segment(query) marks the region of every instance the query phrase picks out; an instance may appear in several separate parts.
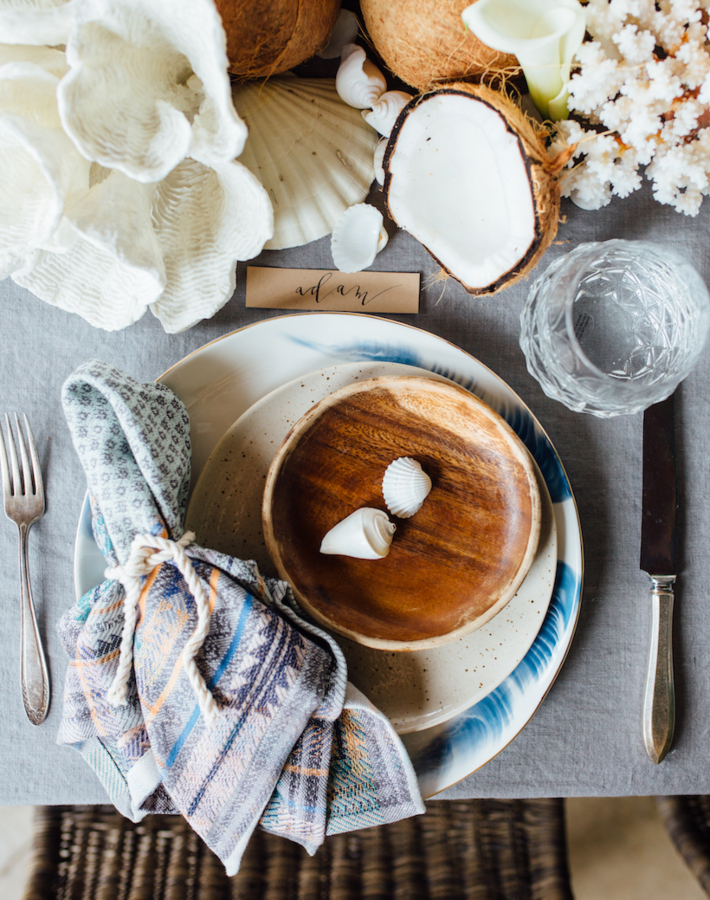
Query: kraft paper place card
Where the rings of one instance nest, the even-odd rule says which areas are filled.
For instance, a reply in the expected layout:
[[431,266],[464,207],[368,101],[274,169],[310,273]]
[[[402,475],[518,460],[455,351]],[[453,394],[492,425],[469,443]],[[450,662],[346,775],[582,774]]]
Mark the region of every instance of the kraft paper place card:
[[296,269],[248,266],[247,270],[246,307],[291,310],[320,310],[371,313],[417,313],[419,308],[420,273],[393,273],[373,271],[347,274],[334,270]]

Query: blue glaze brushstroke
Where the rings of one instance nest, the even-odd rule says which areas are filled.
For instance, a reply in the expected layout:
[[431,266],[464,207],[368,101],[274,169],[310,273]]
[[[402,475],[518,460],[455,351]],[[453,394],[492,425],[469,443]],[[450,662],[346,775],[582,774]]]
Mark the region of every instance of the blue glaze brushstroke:
[[559,503],[572,497],[571,488],[558,456],[547,436],[538,429],[531,414],[524,409],[517,408],[504,411],[498,410],[502,416],[524,443],[539,466],[553,503]]
[[558,503],[572,497],[571,489],[558,456],[547,436],[537,428],[533,417],[526,409],[508,403],[482,389],[474,379],[465,378],[449,368],[425,361],[419,354],[400,345],[379,343],[357,344],[346,346],[333,346],[320,344],[289,336],[292,341],[316,352],[352,362],[389,362],[418,367],[449,379],[477,396],[497,411],[523,441],[541,470],[553,503]]
[[[477,759],[483,765],[485,749],[501,739],[503,732],[519,716],[521,729],[530,717],[518,708],[525,691],[542,678],[552,663],[578,609],[581,598],[581,574],[559,559],[551,599],[542,627],[526,656],[502,684],[476,704],[455,718],[423,748],[408,750],[426,795],[429,780],[433,791],[440,789],[444,771],[455,764],[456,758]],[[556,452],[527,409],[489,392],[473,379],[463,378],[451,369],[427,362],[417,353],[400,345],[369,342],[365,345],[331,346],[310,342],[290,336],[291,340],[321,354],[352,362],[390,362],[419,367],[446,378],[475,394],[499,413],[526,445],[539,467],[548,488],[552,502],[559,503],[572,496],[570,486]]]
[[477,393],[477,382],[469,378],[463,378],[455,372],[449,368],[425,361],[418,353],[400,345],[369,342],[367,345],[334,346],[321,344],[294,337],[289,335],[289,339],[299,345],[324,355],[328,355],[341,361],[352,362],[384,362],[401,364],[421,368],[448,379],[463,387],[473,393]]
[[445,731],[435,737],[425,748],[410,753],[416,771],[421,774],[435,773],[439,781],[442,771],[453,764],[455,756],[464,754],[469,758],[474,757],[488,745],[500,739],[504,731],[514,720],[519,699],[532,683],[540,681],[552,663],[579,606],[581,587],[581,572],[576,572],[567,564],[560,560],[557,565],[555,582],[549,607],[540,631],[526,656],[502,684],[479,702],[452,720]]

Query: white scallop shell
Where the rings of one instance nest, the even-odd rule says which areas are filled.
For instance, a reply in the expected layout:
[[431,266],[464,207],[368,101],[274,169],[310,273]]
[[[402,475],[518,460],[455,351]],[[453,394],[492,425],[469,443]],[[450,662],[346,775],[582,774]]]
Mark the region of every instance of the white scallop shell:
[[395,460],[389,465],[384,474],[382,488],[384,500],[391,513],[401,518],[408,518],[414,515],[420,508],[431,490],[432,484],[431,480],[416,460],[408,457],[403,457]]
[[413,96],[402,91],[388,91],[379,97],[370,111],[361,113],[364,119],[383,136],[389,136],[399,113]]
[[368,204],[362,203],[350,207],[340,217],[334,227],[331,238],[331,250],[335,267],[345,273],[355,273],[371,266],[378,252],[387,244],[388,236],[383,224],[383,216],[376,208]]
[[274,237],[265,244],[266,249],[281,249],[300,246],[329,234],[345,209],[364,200],[374,178],[373,156],[378,136],[362,119],[360,113],[343,103],[338,96],[333,79],[301,79],[294,76],[276,76],[264,82],[248,82],[233,86],[234,105],[248,125],[249,135],[240,161],[257,176],[268,192],[274,207]]
[[371,109],[379,98],[387,89],[386,81],[382,73],[367,57],[363,48],[352,44],[347,44],[343,49],[341,62],[336,77],[336,88],[341,99],[347,104],[357,109]]
[[364,559],[376,559],[386,557],[389,552],[396,526],[383,511],[371,508],[360,508],[335,525],[323,538],[320,549],[322,554],[341,555]]

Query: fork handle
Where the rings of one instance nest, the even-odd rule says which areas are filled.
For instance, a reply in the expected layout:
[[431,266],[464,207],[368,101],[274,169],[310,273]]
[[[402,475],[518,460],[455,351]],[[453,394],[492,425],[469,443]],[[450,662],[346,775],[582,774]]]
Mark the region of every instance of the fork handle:
[[20,543],[19,547],[22,614],[21,625],[21,681],[23,700],[26,713],[31,723],[38,726],[45,720],[48,711],[50,695],[48,671],[35,613],[30,583],[27,551],[29,526],[19,525]]

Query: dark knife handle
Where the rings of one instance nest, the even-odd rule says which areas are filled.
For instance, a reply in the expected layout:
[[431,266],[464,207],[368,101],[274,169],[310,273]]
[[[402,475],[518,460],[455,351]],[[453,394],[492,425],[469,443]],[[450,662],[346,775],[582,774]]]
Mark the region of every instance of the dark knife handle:
[[654,763],[661,763],[671,746],[675,721],[675,696],[673,666],[672,634],[675,576],[651,576],[652,628],[650,648],[646,678],[643,718],[643,734],[647,754]]

